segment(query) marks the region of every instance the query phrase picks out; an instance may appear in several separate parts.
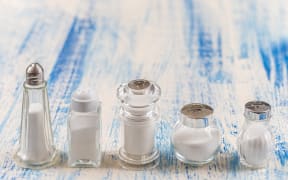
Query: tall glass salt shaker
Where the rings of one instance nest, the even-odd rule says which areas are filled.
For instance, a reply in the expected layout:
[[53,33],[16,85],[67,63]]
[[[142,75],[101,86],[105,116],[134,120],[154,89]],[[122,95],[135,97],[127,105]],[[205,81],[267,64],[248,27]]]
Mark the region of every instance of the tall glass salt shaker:
[[147,80],[141,79],[137,79],[121,85],[120,86],[117,91],[117,96],[121,103],[120,108],[120,117],[122,121],[121,133],[121,137],[122,143],[119,153],[120,163],[123,168],[136,169],[148,168],[152,168],[158,165],[159,161],[159,153],[155,146],[155,132],[156,122],[159,117],[159,111],[156,103],[159,99],[161,94],[161,90],[159,86],[155,83]]
[[181,114],[180,118],[175,125],[171,138],[172,143],[175,151],[176,158],[182,162],[196,166],[201,165],[208,163],[214,159],[217,154],[219,150],[220,144],[220,137],[221,139],[220,131],[217,127],[215,121],[213,121],[213,108],[205,104],[191,103],[192,104],[187,104],[181,108]]
[[72,97],[70,109],[70,113],[68,121],[68,137],[69,147],[68,162],[68,166],[73,167],[97,167],[101,165],[101,157],[102,159],[101,150],[101,102],[95,97],[91,94],[89,90],[76,90],[72,95]]
[[59,158],[59,154],[54,145],[53,140],[53,136],[51,126],[49,106],[47,91],[47,84],[44,78],[44,72],[43,68],[40,64],[36,63],[32,63],[27,67],[26,72],[26,80],[23,85],[24,87],[22,109],[22,113],[20,137],[20,146],[15,155],[14,154],[14,159],[17,165],[24,168],[39,169],[45,168],[50,166],[58,162]]
[[245,104],[245,111],[244,115],[245,117],[245,121],[241,130],[237,141],[239,154],[240,154],[240,162],[246,166],[253,168],[260,168],[266,166],[270,158],[273,148],[274,142],[273,144],[273,139],[269,124],[271,116],[271,107],[268,103],[261,101],[250,101]]

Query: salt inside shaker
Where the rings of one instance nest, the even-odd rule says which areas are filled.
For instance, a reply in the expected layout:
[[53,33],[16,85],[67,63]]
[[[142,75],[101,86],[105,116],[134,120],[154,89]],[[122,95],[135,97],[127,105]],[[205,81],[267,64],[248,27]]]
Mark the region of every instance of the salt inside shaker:
[[101,162],[101,144],[100,140],[101,136],[101,102],[95,97],[91,94],[89,90],[78,90],[72,94],[72,97],[70,109],[70,113],[68,121],[68,137],[69,147],[68,162],[68,166],[73,167],[96,167],[100,166]]
[[261,101],[250,101],[245,104],[245,111],[244,115],[245,117],[245,121],[239,135],[238,140],[237,138],[238,149],[240,156],[240,162],[248,167],[255,168],[260,168],[266,166],[270,158],[273,148],[273,141],[272,134],[270,130],[269,123],[271,116],[271,107],[268,103]]
[[154,144],[156,121],[159,116],[159,111],[156,103],[159,99],[161,94],[161,90],[159,86],[155,83],[147,80],[141,79],[137,79],[121,85],[120,86],[117,91],[117,96],[121,103],[120,108],[120,117],[122,121],[121,132],[122,137],[121,140],[122,144],[119,153],[120,163],[123,168],[136,169],[148,168],[152,168],[158,165],[159,159],[158,161],[159,153]]
[[220,144],[220,132],[212,118],[213,110],[210,106],[203,104],[194,103],[185,105],[181,109],[181,117],[175,125],[171,138],[172,143],[174,147],[176,158],[182,162],[196,166],[201,165],[208,163],[214,159],[219,150]]
[[59,158],[59,153],[54,147],[50,116],[49,105],[47,91],[47,84],[44,78],[44,72],[43,68],[40,64],[36,63],[32,63],[27,67],[26,72],[26,80],[23,85],[24,87],[22,107],[22,114],[20,134],[20,146],[15,155],[14,154],[14,159],[17,165],[21,167],[35,169],[40,169],[51,166],[58,162]]

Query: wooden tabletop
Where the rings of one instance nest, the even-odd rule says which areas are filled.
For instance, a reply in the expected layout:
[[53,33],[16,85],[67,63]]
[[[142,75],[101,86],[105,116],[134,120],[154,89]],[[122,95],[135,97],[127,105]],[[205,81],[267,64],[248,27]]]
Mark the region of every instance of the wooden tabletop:
[[[12,1],[5,0],[0,2],[0,160],[0,179],[153,179],[288,179],[288,6],[285,0],[266,1],[258,0],[254,1],[196,0],[144,0],[140,1],[128,0],[69,0],[18,0]],[[160,164],[156,169],[144,171],[134,171],[124,170],[119,166],[117,153],[121,142],[119,129],[121,124],[118,117],[118,104],[116,96],[116,89],[120,84],[136,78],[143,78],[156,81],[163,91],[160,104],[161,116],[157,126],[156,145],[160,152]],[[45,78],[47,79],[55,146],[62,151],[62,162],[54,167],[42,170],[25,170],[16,166],[12,157],[18,146],[20,130],[23,84],[25,77],[25,69],[31,62],[40,62],[45,69]],[[104,155],[103,163],[100,168],[82,169],[68,168],[66,164],[67,156],[67,122],[71,93],[81,87],[89,87],[103,101],[102,124],[102,148]],[[179,117],[179,110],[185,103],[198,102],[208,104],[214,108],[214,115],[222,135],[220,152],[215,160],[209,164],[199,167],[193,167],[183,164],[176,160],[170,139],[173,126]],[[236,140],[244,120],[244,104],[250,100],[264,100],[272,105],[272,119],[270,123],[275,141],[275,146],[269,166],[263,169],[253,170],[246,168],[239,163],[239,156],[236,146]]]

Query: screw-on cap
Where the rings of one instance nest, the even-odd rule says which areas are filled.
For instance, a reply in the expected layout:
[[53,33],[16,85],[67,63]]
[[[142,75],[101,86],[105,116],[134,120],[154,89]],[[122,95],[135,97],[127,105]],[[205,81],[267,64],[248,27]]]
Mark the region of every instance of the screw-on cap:
[[250,101],[245,104],[245,110],[244,115],[247,119],[254,120],[265,120],[270,118],[271,116],[271,106],[267,102],[261,101]]
[[213,113],[213,108],[205,104],[196,103],[193,103],[185,105],[181,108],[182,119],[184,125],[195,128],[200,128],[207,127],[208,125],[209,118],[211,118]]
[[38,63],[33,63],[29,65],[26,69],[26,83],[30,85],[39,85],[43,83],[44,81],[44,70],[42,66]]
[[213,108],[207,105],[198,103],[191,103],[193,104],[188,104],[182,107],[181,109],[181,113],[186,116],[193,119],[202,119],[213,114]]
[[98,111],[98,107],[100,106],[100,103],[97,98],[92,95],[88,90],[76,90],[72,95],[71,105],[71,109],[72,111],[81,112],[94,112]]

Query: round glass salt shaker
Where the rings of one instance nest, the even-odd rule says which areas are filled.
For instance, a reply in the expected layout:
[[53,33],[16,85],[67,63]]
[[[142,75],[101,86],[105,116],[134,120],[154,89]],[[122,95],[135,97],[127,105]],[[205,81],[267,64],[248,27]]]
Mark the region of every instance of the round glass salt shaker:
[[270,158],[273,148],[273,139],[271,131],[269,126],[269,122],[271,117],[271,107],[268,103],[261,101],[250,101],[245,104],[245,110],[244,114],[245,118],[245,121],[241,130],[237,141],[239,154],[240,154],[240,162],[246,166],[252,168],[260,168],[266,166]]
[[208,163],[214,159],[219,150],[220,144],[220,132],[215,123],[212,119],[213,110],[210,106],[203,104],[195,103],[191,103],[193,104],[188,104],[182,107],[181,112],[181,117],[179,121],[175,124],[171,139],[175,152],[176,158],[182,162],[196,166],[201,165]]
[[119,154],[120,164],[123,168],[130,169],[147,169],[152,168],[157,166],[159,162],[158,157],[159,157],[159,153],[155,146],[155,132],[156,122],[159,117],[159,111],[156,103],[159,99],[161,94],[161,90],[159,86],[155,83],[147,80],[141,79],[137,79],[121,85],[117,90],[117,96],[120,101],[120,117],[122,121],[121,130],[121,146],[119,150]]

